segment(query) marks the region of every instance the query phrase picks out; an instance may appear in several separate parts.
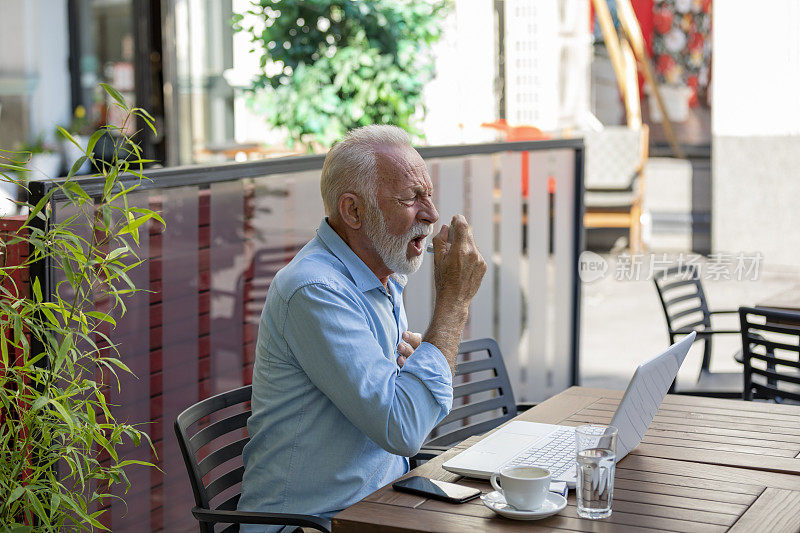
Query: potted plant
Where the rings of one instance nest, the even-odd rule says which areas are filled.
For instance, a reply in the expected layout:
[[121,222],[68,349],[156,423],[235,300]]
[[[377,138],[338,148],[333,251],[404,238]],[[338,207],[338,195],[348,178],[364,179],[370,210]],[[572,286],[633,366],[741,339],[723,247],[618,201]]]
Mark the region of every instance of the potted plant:
[[[126,295],[138,290],[127,275],[143,262],[137,256],[140,227],[152,219],[164,223],[156,212],[127,206],[126,196],[140,185],[143,161],[139,146],[116,126],[104,126],[92,134],[84,147],[65,129],[59,132],[82,149],[82,154],[71,166],[67,177],[50,188],[35,205],[24,204],[28,215],[21,228],[3,237],[2,252],[23,245],[30,253],[20,264],[0,263],[0,490],[0,531],[16,532],[108,529],[102,524],[103,500],[112,497],[110,487],[121,482],[129,486],[125,470],[135,463],[148,467],[152,464],[120,458],[116,449],[126,441],[138,445],[151,441],[141,428],[115,419],[105,396],[107,388],[119,386],[118,373],[130,372],[104,328],[113,327],[124,313]],[[112,158],[110,162],[96,160],[92,149],[100,137],[113,131],[119,139],[114,151],[131,150],[138,158]],[[38,277],[33,277],[28,288],[21,283],[21,274],[40,261],[47,261],[63,280],[47,290]],[[100,198],[89,196],[73,176],[87,160],[91,163],[103,185]],[[0,174],[25,186],[24,180],[9,177],[9,172],[30,173],[24,164],[29,154],[0,151]],[[120,94],[109,85],[100,84],[126,114],[126,121],[138,116],[152,128],[153,118],[143,109],[129,108]],[[55,193],[64,195],[76,214],[61,222],[52,220],[52,200]],[[97,301],[108,301],[104,312],[95,307]],[[90,232],[75,231],[82,226]]]
[[45,141],[44,136],[39,136],[34,142],[23,144],[18,151],[29,154],[29,159],[24,165],[29,171],[19,175],[29,181],[35,181],[55,178],[59,176],[61,168],[62,156],[56,145]]
[[[78,105],[74,110],[71,123],[65,127],[59,127],[57,130],[57,137],[59,137],[61,152],[66,163],[73,162],[79,159],[84,153],[90,136],[94,129],[86,110],[83,105]],[[87,174],[90,170],[90,161],[87,159],[76,172],[76,174]],[[61,134],[61,130],[67,131],[71,136],[72,140]]]

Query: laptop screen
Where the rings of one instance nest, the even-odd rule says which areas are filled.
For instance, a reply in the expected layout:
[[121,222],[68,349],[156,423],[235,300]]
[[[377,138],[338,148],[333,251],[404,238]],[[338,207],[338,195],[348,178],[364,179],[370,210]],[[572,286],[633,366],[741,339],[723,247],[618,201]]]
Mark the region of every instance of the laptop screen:
[[696,336],[694,331],[678,342],[674,344],[661,354],[639,366],[635,372],[612,419],[611,425],[618,427],[618,438],[616,458],[617,463],[642,441],[643,437],[667,393]]

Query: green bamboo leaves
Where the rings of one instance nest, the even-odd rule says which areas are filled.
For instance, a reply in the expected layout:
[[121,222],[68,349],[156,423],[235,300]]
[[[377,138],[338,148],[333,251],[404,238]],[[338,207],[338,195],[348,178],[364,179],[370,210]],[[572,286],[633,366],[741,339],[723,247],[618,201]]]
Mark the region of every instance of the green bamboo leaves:
[[[34,205],[22,205],[28,215],[22,227],[2,244],[4,250],[15,245],[27,246],[30,251],[22,265],[0,265],[0,532],[14,532],[106,529],[101,519],[115,483],[130,487],[125,469],[154,466],[148,462],[123,458],[117,450],[125,443],[146,444],[156,455],[145,429],[115,418],[107,397],[108,391],[120,388],[119,373],[131,373],[109,335],[125,311],[125,296],[138,291],[129,274],[144,262],[137,254],[141,231],[149,223],[164,224],[157,212],[128,205],[127,195],[137,189],[145,178],[143,171],[146,160],[129,130],[135,116],[153,132],[153,117],[143,109],[129,107],[120,93],[106,84],[100,84],[126,116],[122,126],[107,125],[92,134],[85,151],[65,129],[59,132],[83,151],[65,178]],[[20,273],[39,261],[48,261],[63,278],[46,292],[38,277],[31,282],[29,295],[19,283]],[[24,155],[0,150],[0,177],[24,185],[24,179],[14,178],[4,172],[23,172]],[[91,197],[73,176],[86,160],[103,186],[100,197]],[[57,192],[66,197],[73,215],[57,222],[52,216],[52,199]],[[105,160],[95,157],[94,148],[101,139],[112,145],[112,155]]]

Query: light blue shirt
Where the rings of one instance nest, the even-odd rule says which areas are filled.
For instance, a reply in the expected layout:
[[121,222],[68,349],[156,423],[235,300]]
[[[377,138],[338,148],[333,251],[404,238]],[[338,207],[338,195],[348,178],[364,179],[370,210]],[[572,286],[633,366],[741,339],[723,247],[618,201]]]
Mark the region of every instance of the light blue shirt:
[[[423,342],[400,368],[396,361],[402,332],[408,328],[402,297],[403,286],[391,277],[387,288],[323,219],[316,235],[285,268],[279,271],[269,289],[260,323],[253,376],[252,415],[247,423],[251,439],[243,451],[245,467],[239,510],[312,514],[329,517],[409,471],[408,457],[417,453],[429,432],[452,408],[452,373],[443,355],[434,345]],[[265,526],[244,526],[242,531],[265,531]]]

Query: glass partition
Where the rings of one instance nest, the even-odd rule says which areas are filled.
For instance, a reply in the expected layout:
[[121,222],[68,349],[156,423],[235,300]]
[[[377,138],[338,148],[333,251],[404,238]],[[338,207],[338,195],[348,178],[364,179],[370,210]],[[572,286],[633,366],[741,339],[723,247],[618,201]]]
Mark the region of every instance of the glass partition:
[[[112,499],[106,524],[112,531],[197,531],[191,512],[194,502],[187,473],[172,428],[177,415],[198,400],[251,383],[258,323],[265,296],[275,274],[312,238],[324,214],[318,184],[323,158],[313,156],[237,164],[156,170],[129,201],[161,212],[167,227],[152,223],[139,251],[148,262],[134,271],[134,282],[145,290],[128,299],[128,312],[110,336],[137,377],[124,377],[121,392],[109,391],[117,417],[144,425],[153,440],[160,470],[132,466],[128,472],[134,487],[124,496],[129,508]],[[577,260],[581,244],[582,145],[580,141],[546,141],[419,149],[429,165],[443,222],[457,212],[464,212],[473,221],[475,236],[489,264],[489,272],[473,304],[465,338],[489,336],[498,338],[518,400],[540,400],[575,383],[577,364],[578,295]],[[422,270],[411,278],[404,296],[411,326],[423,332],[430,317],[432,298],[432,261],[426,260]],[[521,196],[521,150],[530,150],[530,198]],[[125,446],[123,452],[128,458],[149,459],[150,450]],[[101,181],[84,180],[84,188],[92,195],[103,188]],[[62,197],[55,204],[58,219],[71,214]],[[555,181],[555,191],[549,192],[548,181]]]

